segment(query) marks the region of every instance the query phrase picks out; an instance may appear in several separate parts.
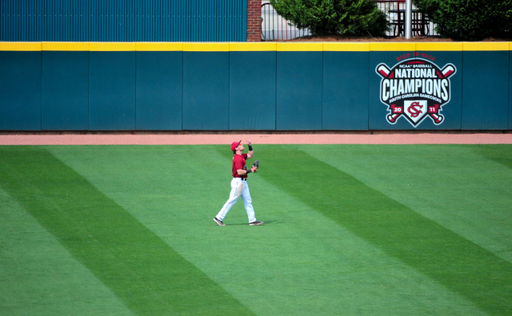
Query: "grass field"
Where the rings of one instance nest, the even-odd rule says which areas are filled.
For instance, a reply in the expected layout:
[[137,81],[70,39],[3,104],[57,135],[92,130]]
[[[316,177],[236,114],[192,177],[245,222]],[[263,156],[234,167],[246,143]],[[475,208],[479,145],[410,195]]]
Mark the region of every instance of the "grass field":
[[264,226],[249,227],[241,200],[225,218],[226,227],[217,227],[212,219],[228,197],[232,154],[226,146],[0,146],[0,315],[512,315],[512,145],[255,145],[255,153],[260,162],[260,171],[248,178],[258,220],[266,221]]

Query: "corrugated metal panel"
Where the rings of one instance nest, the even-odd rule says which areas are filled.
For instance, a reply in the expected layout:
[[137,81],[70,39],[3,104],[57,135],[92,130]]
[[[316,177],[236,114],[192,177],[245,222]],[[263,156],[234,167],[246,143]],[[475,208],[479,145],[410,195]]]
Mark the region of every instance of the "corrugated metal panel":
[[126,41],[130,42],[141,41],[184,41],[246,41],[247,15],[247,0],[0,0],[0,41]]

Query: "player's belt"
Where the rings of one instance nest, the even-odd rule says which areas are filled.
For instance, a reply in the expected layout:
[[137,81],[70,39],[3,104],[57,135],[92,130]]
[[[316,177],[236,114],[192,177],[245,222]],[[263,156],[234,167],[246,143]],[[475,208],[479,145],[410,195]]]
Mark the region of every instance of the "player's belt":
[[247,179],[248,178],[243,178],[235,177],[235,179],[241,179],[242,181],[246,181]]

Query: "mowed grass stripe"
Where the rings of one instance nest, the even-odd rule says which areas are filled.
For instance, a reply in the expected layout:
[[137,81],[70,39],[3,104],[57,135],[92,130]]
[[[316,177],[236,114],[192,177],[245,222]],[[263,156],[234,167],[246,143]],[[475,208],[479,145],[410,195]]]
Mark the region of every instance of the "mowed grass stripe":
[[503,144],[498,145],[479,145],[475,147],[480,154],[484,157],[500,164],[511,169],[512,169],[512,157],[510,154],[511,150],[511,145]]
[[99,191],[80,175],[58,160],[42,147],[15,147],[0,147],[0,186],[13,197],[78,260],[93,272],[95,276],[114,292],[132,311],[140,315],[251,315],[254,314],[193,265],[178,254],[157,236],[116,203]]
[[[308,154],[296,148],[279,146],[266,146],[264,151],[260,149],[259,158],[265,162],[265,172],[260,172],[260,176],[310,207],[330,218],[380,249],[390,256],[398,259],[423,274],[430,277],[454,292],[459,293],[490,314],[495,315],[512,315],[512,264],[498,257],[492,253],[428,219],[345,173],[312,157]],[[283,164],[283,154],[288,158]]]
[[512,264],[512,215],[511,211],[512,197],[510,190],[512,183],[512,169],[505,164],[495,162],[493,157],[499,157],[502,162],[512,161],[512,146],[492,145],[347,145],[343,146],[306,146],[300,148],[312,156],[351,175],[369,186],[452,231],[490,251]]
[[67,315],[102,315],[106,314],[122,316],[135,315],[114,293],[94,276],[89,269],[73,258],[50,233],[38,223],[32,215],[26,211],[0,187],[0,285],[0,315],[33,315],[44,316]]

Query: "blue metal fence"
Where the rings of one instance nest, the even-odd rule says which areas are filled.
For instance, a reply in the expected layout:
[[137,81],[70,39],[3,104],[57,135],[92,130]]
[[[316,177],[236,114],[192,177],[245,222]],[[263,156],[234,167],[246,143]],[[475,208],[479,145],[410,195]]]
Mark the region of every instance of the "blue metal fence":
[[102,41],[117,42],[164,41],[168,42],[215,41],[246,41],[247,25],[247,0],[0,0],[0,41]]

